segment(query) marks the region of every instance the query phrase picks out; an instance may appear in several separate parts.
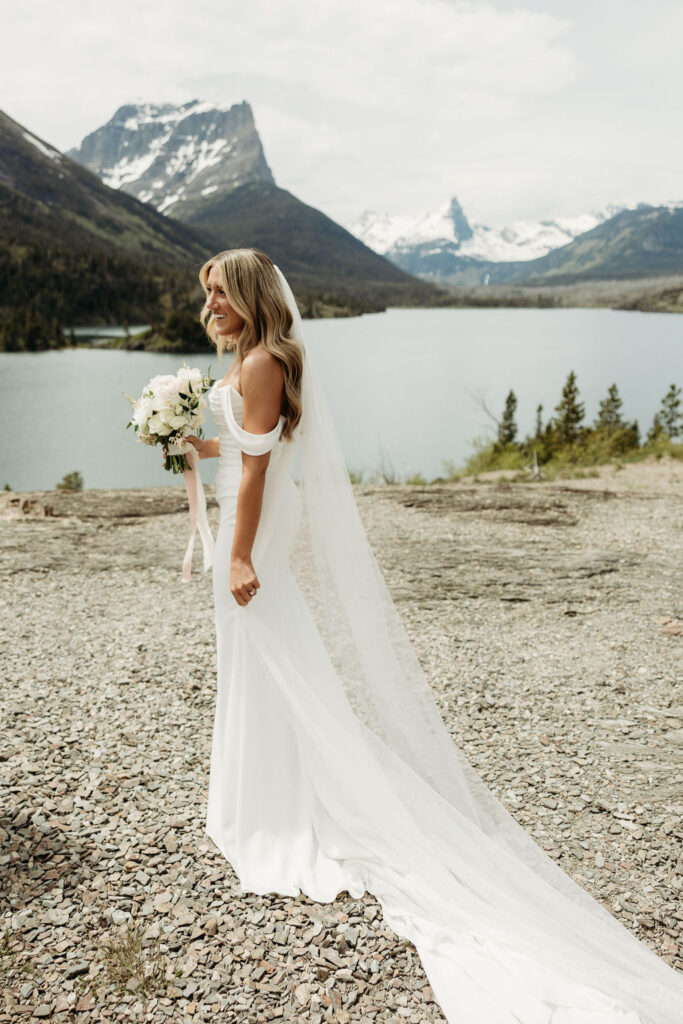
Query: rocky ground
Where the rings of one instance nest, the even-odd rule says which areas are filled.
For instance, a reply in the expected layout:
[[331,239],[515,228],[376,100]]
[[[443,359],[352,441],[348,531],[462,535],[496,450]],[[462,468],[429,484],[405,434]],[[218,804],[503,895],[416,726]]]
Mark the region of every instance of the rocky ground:
[[[229,865],[203,832],[215,690],[215,662],[210,577],[196,569],[190,585],[181,583],[180,563],[188,526],[182,492],[169,490],[1,495],[0,502],[3,698],[0,751],[0,976],[2,1021],[175,1021],[442,1022],[413,947],[386,928],[376,901],[340,895],[331,906],[300,898],[244,896]],[[569,482],[517,484],[497,478],[426,487],[356,487],[357,497],[371,540],[454,739],[490,787],[545,851],[668,963],[683,969],[683,694],[681,664],[683,637],[683,463],[664,460]]]

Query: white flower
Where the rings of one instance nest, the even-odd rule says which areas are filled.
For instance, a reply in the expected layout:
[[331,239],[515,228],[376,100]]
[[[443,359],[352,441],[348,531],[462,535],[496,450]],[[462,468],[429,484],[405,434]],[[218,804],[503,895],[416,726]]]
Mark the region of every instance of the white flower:
[[203,378],[201,371],[197,368],[189,368],[185,363],[178,372],[177,379],[181,390],[189,386],[196,391],[201,385]]
[[153,413],[153,400],[146,397],[141,397],[135,404],[132,418],[134,423],[140,427],[142,427]]
[[162,402],[172,402],[177,399],[179,387],[179,380],[173,375],[156,375],[150,382],[148,386],[153,393],[157,403]]
[[[138,440],[145,444],[154,445],[161,442],[164,446],[177,445],[180,449],[188,443],[183,440],[187,434],[194,433],[204,421],[203,409],[208,405],[203,394],[207,389],[207,379],[197,367],[189,368],[185,362],[176,375],[168,374],[155,375],[143,389],[141,397],[136,401],[129,397],[132,407],[131,421],[136,427]],[[180,398],[180,393],[191,398],[191,402]],[[188,403],[195,407],[187,408]]]
[[155,414],[148,420],[147,427],[149,432],[162,435],[167,435],[170,431],[169,426],[163,418],[159,414]]

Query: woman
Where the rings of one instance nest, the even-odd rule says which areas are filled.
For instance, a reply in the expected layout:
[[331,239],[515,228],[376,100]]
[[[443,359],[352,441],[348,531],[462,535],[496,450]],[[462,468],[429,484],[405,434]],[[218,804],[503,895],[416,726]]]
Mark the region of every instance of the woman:
[[220,456],[215,488],[221,515],[213,568],[219,676],[206,819],[207,833],[232,864],[245,891],[307,896],[328,903],[343,889],[358,898],[367,890],[380,900],[388,926],[414,943],[446,1019],[459,1024],[681,1024],[682,977],[641,943],[546,855],[490,792],[450,738],[367,541],[324,395],[303,341],[301,320],[288,283],[265,255],[255,250],[230,250],[208,260],[199,275],[207,296],[202,320],[216,348],[235,350],[235,363],[211,392],[210,403],[219,427],[218,439],[194,442],[201,457]]

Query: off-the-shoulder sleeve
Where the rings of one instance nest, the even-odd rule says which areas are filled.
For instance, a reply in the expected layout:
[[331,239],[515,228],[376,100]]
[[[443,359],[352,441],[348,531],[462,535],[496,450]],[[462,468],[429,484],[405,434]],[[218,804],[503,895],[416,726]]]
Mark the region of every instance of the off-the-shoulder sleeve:
[[269,432],[261,434],[254,434],[243,429],[237,422],[235,418],[228,387],[221,387],[218,391],[222,409],[227,426],[237,441],[242,451],[251,455],[262,455],[271,450],[279,439],[284,423],[284,416],[280,415],[279,420],[275,427]]

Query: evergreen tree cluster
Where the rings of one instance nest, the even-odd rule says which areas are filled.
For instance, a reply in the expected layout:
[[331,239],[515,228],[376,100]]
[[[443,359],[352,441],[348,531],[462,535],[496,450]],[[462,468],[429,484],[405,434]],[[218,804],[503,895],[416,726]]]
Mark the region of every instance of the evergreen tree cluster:
[[512,468],[523,461],[533,460],[539,466],[554,461],[581,464],[595,464],[645,449],[653,449],[683,441],[683,405],[681,388],[673,383],[662,400],[660,409],[655,415],[645,441],[642,445],[638,421],[629,422],[624,417],[622,409],[623,404],[616,384],[611,384],[604,399],[600,402],[597,416],[591,425],[586,423],[585,406],[581,400],[575,371],[571,371],[566,379],[561,396],[552,416],[544,423],[542,404],[537,407],[534,432],[518,442],[516,416],[518,400],[513,389],[508,393],[502,415],[497,425],[497,438],[470,460],[470,467],[481,471],[498,468]]
[[64,326],[163,321],[166,311],[175,306],[198,305],[201,299],[201,290],[194,271],[183,268],[144,264],[125,255],[107,251],[91,252],[68,248],[57,243],[47,246],[16,238],[9,240],[6,248],[0,247],[0,351],[35,351],[60,347],[74,342],[64,335]]

